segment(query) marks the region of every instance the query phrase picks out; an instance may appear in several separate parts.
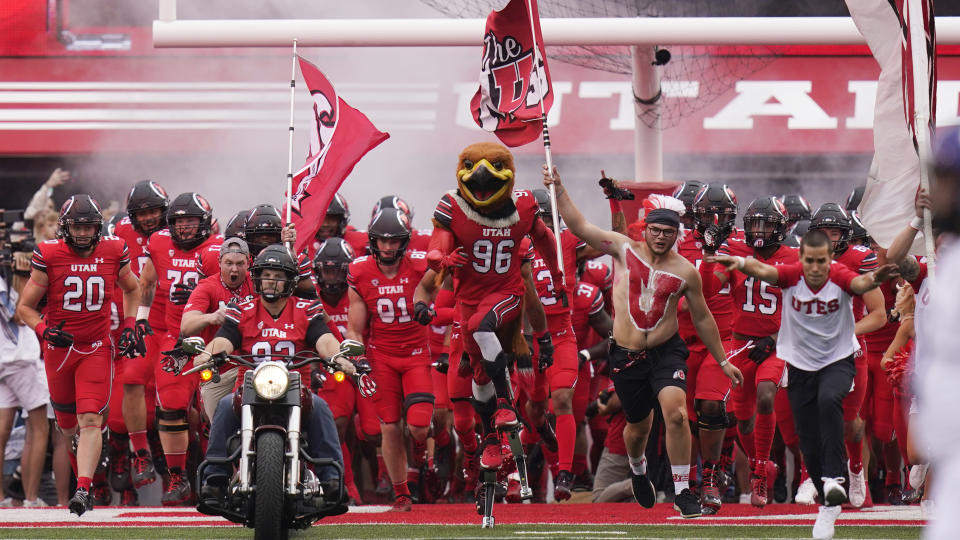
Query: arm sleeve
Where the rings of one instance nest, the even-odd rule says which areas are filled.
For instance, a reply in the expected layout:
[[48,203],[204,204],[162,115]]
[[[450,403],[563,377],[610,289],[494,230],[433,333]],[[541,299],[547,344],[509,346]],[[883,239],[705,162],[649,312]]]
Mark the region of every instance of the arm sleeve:
[[[230,341],[235,350],[239,349],[242,343],[242,336],[239,327],[239,312],[233,304],[228,310],[227,315],[223,323],[217,332],[215,337],[222,337]],[[238,312],[235,315],[230,313],[232,308]]]
[[307,343],[312,347],[320,337],[325,334],[332,333],[326,321],[326,317],[321,313],[312,317],[310,320],[306,335]]

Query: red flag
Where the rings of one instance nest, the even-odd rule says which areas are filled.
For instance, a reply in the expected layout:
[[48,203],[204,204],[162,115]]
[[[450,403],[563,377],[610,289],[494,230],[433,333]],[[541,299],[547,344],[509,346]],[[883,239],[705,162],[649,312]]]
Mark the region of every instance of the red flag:
[[935,35],[934,12],[933,0],[921,0],[920,4],[922,13],[914,14],[910,8],[910,2],[903,0],[895,0],[903,31],[902,50],[902,63],[904,106],[905,115],[916,145],[917,141],[915,119],[917,103],[914,94],[914,70],[912,41],[910,37],[910,26],[912,17],[919,17],[924,31],[926,49],[923,53],[927,60],[927,102],[925,106],[929,106],[929,125],[924,127],[929,130],[931,141],[935,124],[936,98],[936,86]]
[[358,161],[369,151],[388,138],[390,134],[379,131],[363,113],[351,107],[342,99],[337,96],[332,85],[317,67],[299,56],[300,69],[314,102],[310,133],[310,151],[305,165],[293,178],[293,195],[291,199],[291,219],[297,229],[297,239],[295,249],[298,253],[310,244],[323,221],[329,205],[335,194]]
[[537,139],[543,128],[543,116],[551,109],[553,97],[540,27],[538,10],[536,0],[512,0],[502,10],[491,12],[487,19],[479,89],[471,101],[472,116],[478,125],[485,130],[494,132],[505,145],[512,147],[526,144]]

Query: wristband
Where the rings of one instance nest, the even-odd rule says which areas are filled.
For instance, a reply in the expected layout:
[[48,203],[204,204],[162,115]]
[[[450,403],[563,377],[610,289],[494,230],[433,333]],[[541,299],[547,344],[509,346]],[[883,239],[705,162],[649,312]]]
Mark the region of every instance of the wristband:
[[719,363],[719,367],[723,368],[725,367],[729,364],[729,360],[726,359]]
[[910,222],[909,227],[917,231],[922,231],[924,222],[922,217],[918,216],[914,216]]
[[128,328],[132,329],[135,328],[136,324],[136,319],[133,317],[125,317],[122,322],[121,328]]
[[736,256],[737,263],[737,267],[740,271],[744,268],[745,264],[745,258],[741,256]]
[[611,214],[623,213],[622,206],[620,200],[616,199],[608,199],[610,207]]
[[136,320],[141,320],[149,318],[150,310],[150,306],[139,306],[137,311]]
[[46,323],[42,320],[35,326],[34,330],[36,334],[41,341],[43,340],[43,335],[47,327]]
[[579,351],[580,355],[584,356],[587,361],[591,361],[591,356],[589,350],[587,349],[583,349]]

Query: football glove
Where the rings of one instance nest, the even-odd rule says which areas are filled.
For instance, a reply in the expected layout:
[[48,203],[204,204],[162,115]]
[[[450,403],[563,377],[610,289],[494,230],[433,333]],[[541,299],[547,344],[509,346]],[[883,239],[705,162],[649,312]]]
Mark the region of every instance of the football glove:
[[414,308],[413,319],[422,326],[426,326],[430,325],[436,315],[433,309],[429,305],[421,301],[415,304]]
[[189,282],[178,283],[174,285],[174,289],[170,294],[170,302],[176,305],[183,305],[187,303],[192,292],[196,287],[196,281],[187,281]]
[[554,353],[554,348],[551,337],[549,332],[544,332],[543,335],[536,337],[539,351],[538,358],[538,366],[541,373],[546,371],[549,367],[553,365],[554,361],[553,357]]
[[446,375],[449,369],[449,357],[448,353],[443,353],[438,356],[436,360],[432,365],[439,373]]
[[770,335],[757,340],[748,355],[749,359],[758,365],[765,361],[768,357],[776,351],[776,342]]
[[61,321],[56,327],[52,328],[48,327],[43,321],[37,325],[36,330],[41,339],[48,342],[51,346],[64,348],[72,346],[74,342],[74,336],[69,332],[62,330],[66,321]]

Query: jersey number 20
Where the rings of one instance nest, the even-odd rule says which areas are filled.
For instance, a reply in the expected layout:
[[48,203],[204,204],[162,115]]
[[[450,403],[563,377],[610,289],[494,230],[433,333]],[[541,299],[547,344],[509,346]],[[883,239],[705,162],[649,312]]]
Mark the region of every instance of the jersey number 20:
[[104,301],[105,282],[103,276],[88,276],[85,281],[81,276],[70,276],[64,279],[64,285],[67,289],[63,295],[63,309],[69,311],[78,312],[82,311],[85,307],[87,311],[98,311],[102,308]]

